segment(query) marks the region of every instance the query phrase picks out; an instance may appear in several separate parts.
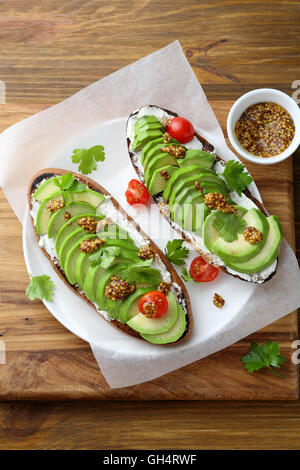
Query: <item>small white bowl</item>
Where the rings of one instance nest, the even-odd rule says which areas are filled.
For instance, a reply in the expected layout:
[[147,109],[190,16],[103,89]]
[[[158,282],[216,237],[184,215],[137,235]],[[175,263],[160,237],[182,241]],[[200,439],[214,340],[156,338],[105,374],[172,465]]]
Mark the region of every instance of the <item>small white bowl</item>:
[[[294,100],[286,94],[276,89],[263,88],[251,91],[241,96],[233,105],[228,115],[227,122],[227,133],[231,144],[237,153],[246,159],[253,162],[266,165],[271,165],[280,162],[284,160],[294,153],[300,144],[300,109]],[[274,102],[285,108],[289,113],[293,119],[295,126],[295,135],[289,147],[283,152],[273,157],[264,158],[254,156],[244,149],[239,142],[235,134],[235,127],[236,123],[244,111],[251,105],[263,102]]]

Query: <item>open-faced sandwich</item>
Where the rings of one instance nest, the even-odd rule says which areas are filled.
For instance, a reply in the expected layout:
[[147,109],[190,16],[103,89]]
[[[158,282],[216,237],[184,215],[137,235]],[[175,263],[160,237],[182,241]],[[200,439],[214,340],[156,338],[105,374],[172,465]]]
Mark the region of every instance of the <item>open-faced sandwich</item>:
[[128,334],[155,344],[171,344],[186,340],[191,333],[193,326],[193,321],[188,294],[180,278],[164,254],[140,229],[109,194],[106,190],[88,178],[81,175],[54,168],[40,170],[30,182],[28,190],[28,202],[34,230],[39,246],[63,281],[114,326]]
[[173,227],[186,241],[191,243],[196,250],[206,261],[234,276],[250,282],[263,283],[270,279],[276,271],[280,246],[283,237],[280,222],[275,215],[268,216],[263,206],[251,193],[247,187],[253,180],[240,162],[232,160],[227,163],[214,153],[214,147],[196,132],[190,122],[172,112],[153,105],[147,105],[132,113],[127,120],[127,139],[129,154],[133,165],[140,179],[148,189],[159,209]]

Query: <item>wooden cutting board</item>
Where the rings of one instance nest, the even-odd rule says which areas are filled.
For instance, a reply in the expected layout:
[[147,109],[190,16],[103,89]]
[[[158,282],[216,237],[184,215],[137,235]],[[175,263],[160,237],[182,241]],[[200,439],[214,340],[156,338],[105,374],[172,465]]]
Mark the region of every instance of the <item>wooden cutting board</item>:
[[[123,389],[110,390],[101,374],[89,346],[59,324],[39,301],[30,302],[26,297],[24,292],[28,282],[28,275],[25,266],[22,249],[22,228],[1,191],[0,196],[0,340],[5,341],[6,353],[6,364],[0,366],[0,400],[15,399],[47,400],[52,399],[69,400],[67,399],[180,400],[247,399],[255,400],[298,399],[298,378],[297,367],[291,363],[292,348],[290,343],[297,338],[297,314],[293,313],[218,353],[148,383]],[[246,163],[258,186],[267,209],[280,217],[285,235],[290,244],[294,247],[293,172],[291,159],[275,166],[267,167]],[[281,379],[266,371],[249,374],[243,368],[239,358],[247,351],[251,341],[263,342],[269,340],[276,341],[280,344],[281,352],[287,359],[282,369],[285,379]],[[46,105],[8,104],[0,107],[0,132],[10,125],[47,107]],[[224,130],[226,118],[232,102],[218,100],[210,102]]]

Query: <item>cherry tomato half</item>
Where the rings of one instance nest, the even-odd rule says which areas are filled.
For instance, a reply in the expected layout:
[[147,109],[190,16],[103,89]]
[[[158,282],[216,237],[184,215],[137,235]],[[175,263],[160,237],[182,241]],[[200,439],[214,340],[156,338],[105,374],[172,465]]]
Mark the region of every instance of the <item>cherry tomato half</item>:
[[219,273],[219,269],[214,266],[213,265],[208,263],[200,256],[199,256],[192,261],[190,268],[190,274],[194,281],[199,282],[208,282],[212,281],[217,277]]
[[173,118],[172,118],[167,128],[167,132],[171,135],[170,136],[177,140],[181,143],[186,143],[192,140],[194,136],[194,128],[190,121],[184,118],[180,117],[175,117]]
[[139,301],[138,307],[140,312],[151,318],[159,318],[166,314],[168,307],[168,302],[166,296],[162,292],[158,291],[150,291],[141,297]]
[[125,194],[127,201],[130,205],[141,204],[146,204],[150,196],[149,192],[145,186],[139,181],[135,179],[133,179],[129,182],[128,187],[128,188],[125,193]]

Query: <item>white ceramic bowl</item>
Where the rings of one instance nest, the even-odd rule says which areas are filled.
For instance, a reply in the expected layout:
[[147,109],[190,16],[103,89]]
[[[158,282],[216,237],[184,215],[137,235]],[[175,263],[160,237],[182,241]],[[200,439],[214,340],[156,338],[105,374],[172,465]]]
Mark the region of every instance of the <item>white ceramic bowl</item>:
[[[300,109],[294,100],[286,94],[276,89],[263,88],[251,91],[243,95],[235,102],[230,111],[227,120],[227,133],[231,144],[237,153],[246,159],[253,162],[266,165],[274,164],[284,160],[294,153],[300,144]],[[242,114],[249,106],[261,102],[274,102],[280,105],[286,109],[294,120],[295,128],[295,134],[293,140],[287,149],[283,152],[273,157],[264,158],[255,156],[246,151],[240,144],[235,134],[235,127],[236,123]]]

